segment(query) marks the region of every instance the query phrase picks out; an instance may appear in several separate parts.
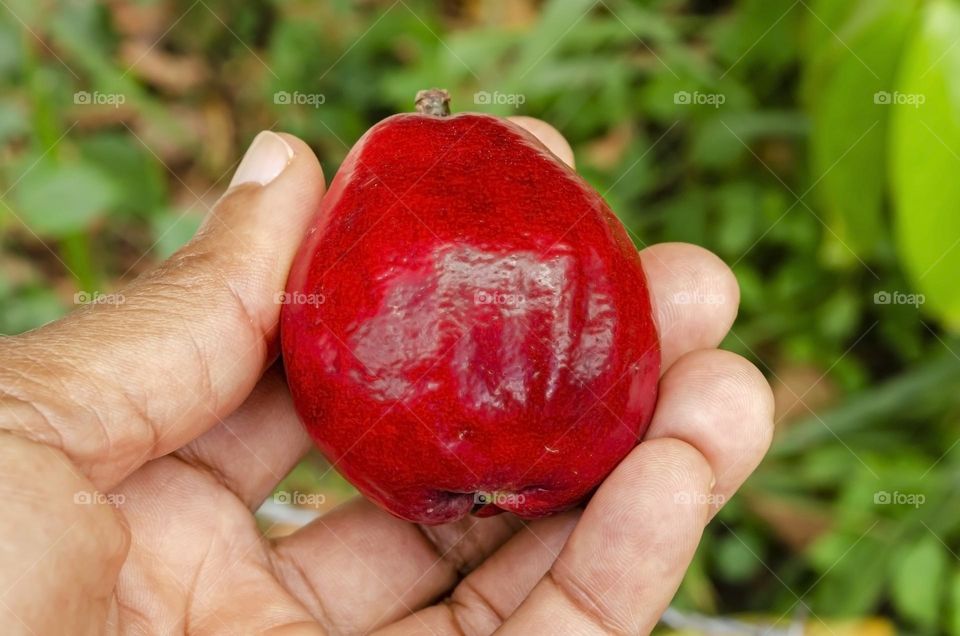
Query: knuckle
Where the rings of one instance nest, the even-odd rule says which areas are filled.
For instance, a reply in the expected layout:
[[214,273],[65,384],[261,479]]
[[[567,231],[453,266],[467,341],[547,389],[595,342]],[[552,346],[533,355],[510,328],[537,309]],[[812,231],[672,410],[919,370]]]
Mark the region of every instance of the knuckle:
[[580,581],[576,577],[562,569],[550,569],[545,578],[549,585],[555,589],[577,612],[599,627],[604,632],[622,633],[625,631],[613,621],[605,607],[603,599],[592,591],[590,586]]
[[506,613],[500,611],[488,596],[474,584],[471,577],[465,577],[455,589],[449,601],[449,608],[461,630],[465,634],[474,634],[491,633],[506,620]]
[[39,342],[30,341],[22,336],[7,345],[4,352],[7,363],[0,368],[0,429],[68,454],[76,461],[86,454],[94,454],[110,445],[103,422],[95,410],[85,407],[79,409],[72,398],[79,393],[93,390],[76,385],[86,377],[64,356],[54,356]]
[[250,210],[263,203],[263,189],[251,183],[236,185],[229,189],[209,208],[201,225],[194,238],[195,240],[225,232],[232,233],[245,226],[244,219],[250,217]]

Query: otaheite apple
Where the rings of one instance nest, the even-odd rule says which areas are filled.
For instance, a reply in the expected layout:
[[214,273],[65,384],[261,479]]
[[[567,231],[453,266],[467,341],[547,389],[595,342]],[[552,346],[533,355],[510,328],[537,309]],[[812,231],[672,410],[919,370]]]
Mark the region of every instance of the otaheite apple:
[[297,412],[317,445],[341,473],[369,498],[402,519],[436,525],[471,513],[484,516],[507,510],[529,519],[567,510],[588,496],[632,448],[645,431],[655,404],[660,361],[659,343],[645,277],[636,247],[599,194],[525,130],[501,118],[476,113],[448,114],[446,92],[433,90],[418,94],[418,112],[391,116],[371,128],[350,152],[325,195],[289,275],[286,298],[315,300],[284,304],[281,321],[283,359]]

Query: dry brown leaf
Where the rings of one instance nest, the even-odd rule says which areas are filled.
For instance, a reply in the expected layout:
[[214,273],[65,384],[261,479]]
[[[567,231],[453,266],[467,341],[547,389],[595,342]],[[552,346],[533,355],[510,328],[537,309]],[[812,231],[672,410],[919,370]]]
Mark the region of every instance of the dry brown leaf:
[[113,17],[113,24],[118,33],[125,36],[139,38],[154,42],[161,38],[170,24],[177,18],[173,16],[173,8],[169,2],[158,1],[152,2],[143,2],[135,0],[110,0],[108,4],[109,10]]
[[586,162],[602,170],[609,170],[620,164],[634,137],[634,130],[631,121],[624,121],[614,127],[604,136],[587,144],[585,154]]
[[163,91],[178,95],[185,93],[207,81],[210,76],[209,70],[202,59],[192,56],[177,56],[164,51],[155,42],[128,39],[122,43],[119,49],[120,64],[129,69],[130,73]]
[[837,388],[823,370],[807,365],[786,365],[775,369],[775,376],[771,381],[775,403],[775,420],[779,426],[801,417],[808,416],[834,402],[838,396]]
[[205,102],[202,109],[203,125],[203,144],[201,148],[201,163],[217,180],[228,171],[232,172],[235,162],[239,160],[239,156],[234,144],[235,134],[233,115],[228,104],[220,99],[210,99]]
[[3,277],[6,283],[13,287],[29,284],[42,279],[44,276],[38,269],[34,261],[12,254],[4,253],[0,253],[0,269],[3,273]]
[[464,4],[462,13],[468,24],[494,26],[504,29],[512,29],[523,30],[533,25],[539,18],[539,3],[534,0],[519,0],[508,2],[493,0],[468,0]]
[[817,621],[809,621],[804,632],[805,636],[893,636],[897,633],[895,625],[887,620],[879,617],[859,620],[843,621],[828,621],[824,623]]
[[[824,620],[811,618],[801,623],[797,623],[789,617],[781,616],[769,616],[749,614],[722,618],[694,616],[690,628],[665,630],[659,633],[675,636],[701,636],[714,633],[754,633],[760,631],[776,634],[799,633],[805,636],[892,636],[897,633],[894,624],[888,620],[880,617],[875,617],[851,620]],[[706,625],[697,625],[697,623],[722,620],[727,628],[741,624],[743,630],[723,629],[719,627],[715,630],[706,629]]]
[[76,122],[78,131],[94,130],[134,121],[137,114],[136,108],[128,102],[114,106],[107,104],[86,104],[73,106],[68,115],[69,119]]
[[167,122],[148,117],[140,117],[134,127],[137,136],[135,140],[147,147],[150,153],[156,156],[169,170],[180,161],[194,163],[198,145],[204,137],[204,122],[202,114],[195,107],[169,102],[164,105],[164,109],[173,121],[184,131],[180,134],[175,134],[169,127]]
[[786,176],[791,175],[795,172],[797,165],[796,149],[792,143],[781,139],[771,139],[759,143],[757,149],[757,154],[760,159],[767,168],[776,174]]
[[742,495],[749,509],[771,526],[778,538],[796,551],[802,551],[831,528],[831,516],[826,511],[794,501],[769,495],[750,492]]
[[190,172],[180,175],[180,180],[174,179],[171,183],[173,190],[172,196],[173,206],[176,209],[188,210],[190,214],[206,215],[226,189],[230,176],[226,176],[217,183],[212,182],[201,170],[191,170]]

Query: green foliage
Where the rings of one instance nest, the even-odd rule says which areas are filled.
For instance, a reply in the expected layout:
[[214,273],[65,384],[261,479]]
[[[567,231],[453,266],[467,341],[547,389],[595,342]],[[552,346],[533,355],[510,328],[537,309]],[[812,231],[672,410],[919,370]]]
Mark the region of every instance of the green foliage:
[[941,592],[944,588],[944,580],[950,557],[945,547],[935,536],[928,535],[912,545],[906,547],[891,560],[893,572],[892,587],[892,599],[899,612],[925,630],[932,630],[936,628],[940,611]]
[[112,178],[97,167],[88,163],[80,162],[61,164],[41,160],[41,164],[26,174],[14,188],[13,195],[22,219],[29,227],[42,236],[61,237],[82,230],[100,220],[102,213],[117,203],[120,192]]
[[960,31],[960,6],[951,1],[939,0],[928,4],[921,27],[914,35],[902,67],[897,89],[905,96],[922,96],[925,101],[920,105],[903,104],[895,106],[891,158],[891,169],[896,201],[896,219],[898,244],[905,268],[919,289],[924,292],[930,310],[955,327],[960,327],[960,295],[957,291],[957,281],[960,268],[960,226],[960,180],[956,179],[960,164],[960,53],[955,48],[957,35]]
[[810,109],[812,121],[811,148],[812,170],[820,181],[819,188],[834,231],[853,252],[862,256],[875,251],[885,232],[884,203],[886,192],[886,169],[885,156],[891,107],[884,98],[894,90],[895,77],[904,41],[909,31],[917,3],[913,0],[872,0],[865,2],[846,4],[853,13],[831,25],[812,20],[811,30],[821,29],[830,35],[823,35],[820,46],[810,51],[805,90],[811,101]]
[[947,591],[948,597],[950,617],[947,627],[949,633],[955,636],[960,633],[960,568],[954,567],[950,577],[949,587]]
[[[813,10],[808,26],[804,89],[812,121],[811,162],[832,235],[825,254],[841,263],[876,258],[893,238],[913,286],[923,293],[927,312],[956,328],[960,314],[960,297],[955,290],[956,273],[960,268],[960,254],[954,250],[960,240],[960,225],[954,212],[960,204],[960,192],[953,177],[958,165],[960,91],[954,86],[960,66],[960,55],[953,50],[960,24],[960,7],[952,0],[864,0],[841,8],[824,6],[826,20]],[[886,214],[890,181],[895,222],[890,229]]]

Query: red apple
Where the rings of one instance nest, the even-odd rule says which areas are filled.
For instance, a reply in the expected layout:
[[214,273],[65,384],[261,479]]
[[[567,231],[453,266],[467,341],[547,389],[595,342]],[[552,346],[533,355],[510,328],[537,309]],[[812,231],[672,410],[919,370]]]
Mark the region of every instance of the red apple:
[[655,404],[660,360],[659,344],[645,277],[636,248],[600,195],[529,133],[504,119],[477,113],[448,115],[445,92],[433,90],[418,94],[418,113],[392,115],[371,128],[351,150],[325,196],[290,272],[281,321],[283,358],[296,409],[314,441],[336,468],[366,496],[402,519],[429,524],[447,523],[471,513],[484,516],[507,510],[527,519],[567,510],[588,496],[636,444],[648,425]]

